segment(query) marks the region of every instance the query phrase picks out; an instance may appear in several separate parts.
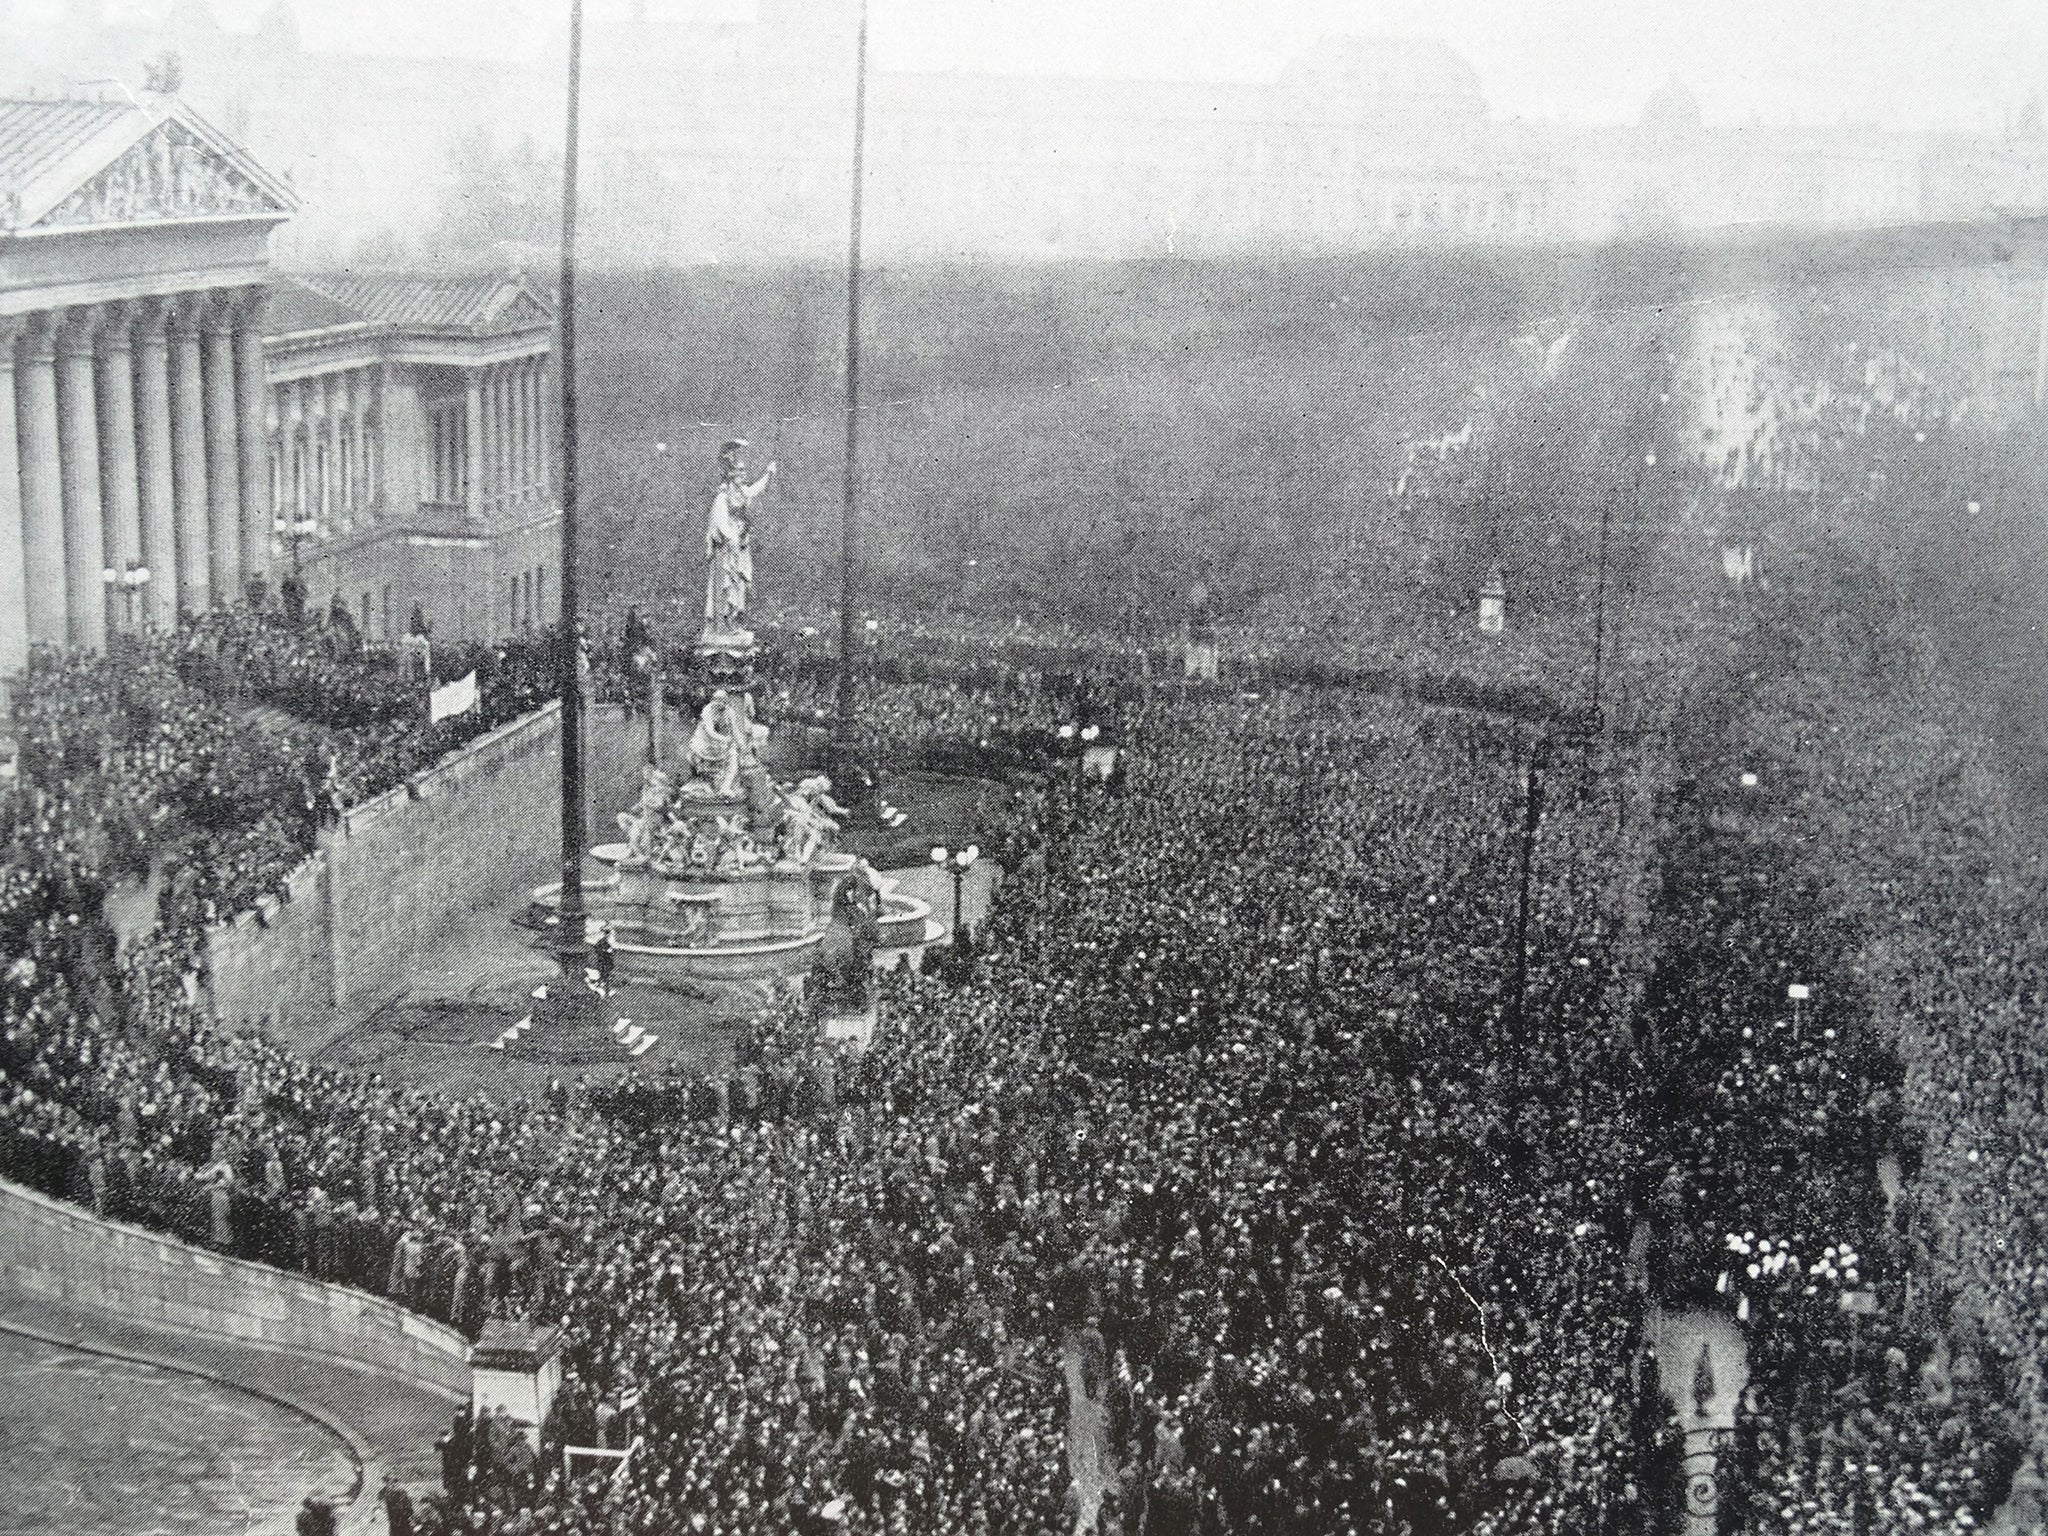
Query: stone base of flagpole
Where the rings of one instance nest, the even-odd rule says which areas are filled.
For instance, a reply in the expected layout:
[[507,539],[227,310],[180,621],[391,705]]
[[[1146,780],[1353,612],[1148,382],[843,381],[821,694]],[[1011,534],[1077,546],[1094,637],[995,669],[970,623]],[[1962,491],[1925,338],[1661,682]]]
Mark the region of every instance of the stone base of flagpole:
[[[517,1058],[564,1066],[587,1066],[632,1059],[643,1053],[655,1038],[620,1016],[607,981],[586,970],[583,979],[571,980],[571,968],[565,967],[558,975],[533,991],[531,1012],[500,1039],[500,1049]],[[572,961],[585,957],[580,945]]]

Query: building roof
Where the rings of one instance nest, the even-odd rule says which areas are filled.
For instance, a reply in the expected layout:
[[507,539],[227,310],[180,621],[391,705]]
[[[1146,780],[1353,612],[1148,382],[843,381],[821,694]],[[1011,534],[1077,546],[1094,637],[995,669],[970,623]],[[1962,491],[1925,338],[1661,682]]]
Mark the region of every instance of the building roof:
[[295,211],[297,201],[288,185],[269,174],[243,147],[172,96],[104,98],[21,97],[0,99],[0,234],[57,234],[110,227],[225,220],[277,223]]
[[422,330],[485,333],[534,329],[552,324],[552,306],[520,278],[493,275],[432,277],[402,274],[341,272],[302,274],[297,281],[360,320]]
[[131,109],[127,103],[45,98],[37,99],[0,99],[0,200],[22,188],[88,143],[95,136]]
[[264,313],[265,335],[272,337],[294,336],[367,324],[364,316],[295,278],[279,275],[270,287]]

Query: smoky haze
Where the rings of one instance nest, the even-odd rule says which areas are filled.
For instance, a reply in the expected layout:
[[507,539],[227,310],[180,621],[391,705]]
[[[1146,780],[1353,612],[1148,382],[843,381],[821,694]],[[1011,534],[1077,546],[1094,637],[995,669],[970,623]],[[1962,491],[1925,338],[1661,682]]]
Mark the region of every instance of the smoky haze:
[[[1126,0],[873,0],[876,53],[885,68],[1199,80],[1257,79],[1271,75],[1320,37],[1335,34],[1414,37],[1444,42],[1470,60],[1495,111],[1502,116],[1598,123],[1632,120],[1654,88],[1675,75],[1693,87],[1710,122],[1829,123],[1847,119],[1903,128],[1977,130],[1997,127],[2033,93],[2048,90],[2048,9],[2033,0],[1719,0],[1701,4],[1633,4],[1614,0]],[[308,46],[324,50],[432,57],[537,60],[558,46],[567,0],[326,0],[302,7],[298,22]],[[649,17],[744,23],[755,11],[751,0],[644,0]],[[213,0],[211,11],[230,30],[255,27],[273,0]],[[109,18],[163,19],[174,9],[168,0],[108,0]],[[18,0],[23,17],[60,20],[67,0]],[[592,0],[592,27],[632,10],[632,0]]]
[[[1762,225],[1850,227],[1969,220],[2048,208],[2048,7],[2031,0],[1820,0],[1643,6],[1608,0],[1031,0],[872,0],[868,253],[879,262],[1281,258],[1413,245],[1533,246]],[[300,207],[275,249],[297,266],[531,265],[555,238],[568,0],[0,0],[0,86],[46,92],[84,81],[174,85],[299,190]],[[645,267],[832,262],[844,254],[857,0],[587,0],[585,251],[598,266]]]

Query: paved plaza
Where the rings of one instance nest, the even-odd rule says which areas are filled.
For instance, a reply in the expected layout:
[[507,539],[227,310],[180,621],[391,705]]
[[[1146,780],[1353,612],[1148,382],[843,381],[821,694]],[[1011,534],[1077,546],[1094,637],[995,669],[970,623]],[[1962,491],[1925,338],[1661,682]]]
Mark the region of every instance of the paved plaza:
[[356,1485],[360,1470],[348,1445],[318,1422],[282,1405],[195,1375],[119,1359],[0,1331],[0,1518],[0,1536],[173,1536],[265,1536],[292,1531],[295,1511],[310,1492],[346,1498]]

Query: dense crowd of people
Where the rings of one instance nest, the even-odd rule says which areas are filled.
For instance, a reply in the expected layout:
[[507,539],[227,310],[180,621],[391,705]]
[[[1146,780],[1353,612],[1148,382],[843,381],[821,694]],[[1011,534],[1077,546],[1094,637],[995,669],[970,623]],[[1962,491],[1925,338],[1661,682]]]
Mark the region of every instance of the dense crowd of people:
[[[1679,395],[1685,516],[1628,544],[1611,581],[1627,612],[1600,717],[1586,711],[1575,650],[1562,687],[1504,645],[1408,677],[1269,659],[1257,688],[1187,690],[1127,665],[1075,666],[1082,632],[960,633],[870,687],[862,718],[886,757],[973,745],[1016,773],[1020,792],[984,840],[1012,873],[965,960],[888,979],[871,1048],[849,1056],[793,1005],[756,1020],[733,1071],[557,1086],[534,1101],[460,1097],[323,1066],[207,1019],[189,979],[200,934],[302,858],[323,819],[448,740],[421,721],[420,689],[331,627],[247,611],[207,617],[118,659],[42,656],[18,705],[22,774],[0,807],[0,1167],[101,1213],[380,1294],[474,1334],[494,1315],[563,1322],[569,1344],[549,1444],[637,1445],[624,1478],[577,1477],[475,1433],[418,1519],[427,1531],[1036,1532],[1624,1533],[1671,1530],[1681,1502],[1682,1402],[1715,1398],[1693,1361],[1652,1359],[1649,1310],[1725,1309],[1742,1327],[1749,1374],[1722,1457],[1724,1520],[1765,1533],[1963,1532],[1988,1523],[2044,1417],[2043,1067],[2031,1026],[2036,895],[2002,861],[1999,785],[1930,646],[1833,518],[1902,455],[1966,456],[1948,384],[1893,368],[1851,372],[1849,342],[1827,330],[1752,343],[1714,314],[1687,341],[1592,323],[1572,345],[1616,361],[1605,397]],[[1768,494],[1771,592],[1724,584],[1688,520]],[[764,700],[795,721],[831,708],[809,636],[793,621],[764,666]],[[96,905],[113,877],[169,869],[158,931],[116,956]],[[1087,716],[1114,732],[1127,766],[1114,788],[1041,769],[1059,726]],[[549,679],[545,638],[474,657],[494,709],[531,707]],[[592,673],[630,696],[628,647],[597,641]],[[229,728],[253,704],[293,717],[260,733]],[[1842,364],[1826,390],[1798,374],[1817,358]]]

